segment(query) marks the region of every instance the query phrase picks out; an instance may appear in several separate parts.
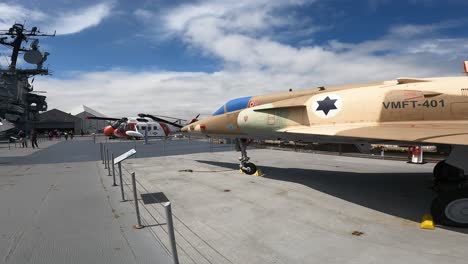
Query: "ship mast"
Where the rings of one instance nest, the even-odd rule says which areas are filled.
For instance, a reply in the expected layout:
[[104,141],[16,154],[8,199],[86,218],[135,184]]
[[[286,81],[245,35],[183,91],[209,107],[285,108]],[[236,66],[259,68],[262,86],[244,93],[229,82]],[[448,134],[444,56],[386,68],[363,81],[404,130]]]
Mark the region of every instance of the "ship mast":
[[[30,30],[25,30],[23,24],[16,23],[8,30],[0,30],[0,44],[12,47],[11,63],[9,67],[9,71],[15,71],[18,57],[21,52],[29,52],[38,50],[38,41],[34,40],[29,49],[22,46],[23,41],[28,42],[28,37],[44,37],[55,36],[55,32],[52,34],[43,33],[38,30],[37,27],[34,27]],[[42,64],[47,58],[48,53],[45,53],[42,59],[37,58],[37,64],[34,60],[32,63],[37,65],[38,72],[35,74],[43,74],[47,75],[49,71],[42,69]],[[28,70],[32,76],[34,75],[34,71]],[[14,40],[7,40],[11,38]]]

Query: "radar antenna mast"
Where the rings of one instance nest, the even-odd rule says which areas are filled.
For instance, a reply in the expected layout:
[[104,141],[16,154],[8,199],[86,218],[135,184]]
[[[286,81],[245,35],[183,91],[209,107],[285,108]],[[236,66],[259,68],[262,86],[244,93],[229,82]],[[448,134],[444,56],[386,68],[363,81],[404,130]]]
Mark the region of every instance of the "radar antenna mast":
[[[29,37],[51,37],[55,36],[56,32],[49,34],[40,32],[37,27],[34,27],[30,30],[25,30],[23,24],[16,23],[8,30],[0,30],[0,44],[12,47],[13,49],[11,57],[11,62],[9,68],[10,72],[16,70],[17,59],[20,52],[24,52],[37,51],[38,47],[38,41],[34,40],[30,48],[26,48],[22,46],[23,41],[27,42]],[[42,70],[42,64],[47,57],[48,53],[45,53],[42,59],[36,63],[34,63],[38,65],[38,70],[37,74],[48,74],[48,70]],[[8,42],[8,38],[14,39]],[[32,71],[31,74],[35,74]]]

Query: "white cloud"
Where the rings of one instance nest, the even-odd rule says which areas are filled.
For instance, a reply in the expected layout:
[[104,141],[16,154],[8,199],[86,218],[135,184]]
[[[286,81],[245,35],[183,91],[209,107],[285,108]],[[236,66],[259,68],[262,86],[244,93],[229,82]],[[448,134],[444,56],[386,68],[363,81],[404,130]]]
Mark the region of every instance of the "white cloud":
[[[436,39],[429,34],[454,26],[451,21],[432,25],[401,25],[394,27],[385,35],[377,39],[354,44],[331,40],[328,44],[297,47],[279,42],[273,37],[275,31],[293,29],[298,18],[283,12],[290,7],[299,7],[305,3],[301,1],[244,0],[225,2],[206,0],[195,5],[187,4],[155,13],[147,10],[138,10],[134,13],[150,29],[162,27],[165,35],[182,39],[188,46],[220,59],[224,62],[224,68],[214,73],[188,72],[151,72],[111,71],[88,73],[77,73],[75,78],[64,80],[49,78],[36,82],[37,89],[49,91],[49,106],[69,111],[76,106],[85,104],[100,110],[105,114],[119,116],[148,112],[189,117],[197,113],[210,114],[226,101],[236,97],[274,92],[300,89],[327,85],[386,80],[402,76],[421,77],[455,75],[462,57],[468,55],[468,46],[456,43],[468,43],[467,39],[444,38],[442,34]],[[308,27],[322,27],[308,23]]]
[[215,1],[205,1],[201,3],[193,4],[188,4],[180,6],[174,9],[164,18],[167,28],[174,31],[181,31],[185,29],[194,21],[208,17],[218,18],[219,26],[223,29],[247,32],[261,30],[263,30],[271,26],[278,26],[293,22],[283,17],[274,16],[273,12],[278,8],[286,6],[301,5],[304,1],[293,1],[295,0],[283,1],[255,0],[251,1],[247,0],[229,1]]
[[[419,65],[411,64],[404,65],[412,60],[421,59],[421,64],[429,59],[414,54],[427,53],[440,56],[441,52],[430,48],[429,43],[435,44],[427,33],[455,27],[462,25],[461,21],[448,21],[430,25],[402,25],[392,28],[388,34],[379,39],[356,44],[333,42],[328,46],[321,46],[315,45],[298,48],[275,41],[270,35],[264,33],[264,29],[279,27],[286,24],[291,15],[280,12],[292,6],[299,7],[305,3],[298,1],[290,1],[270,3],[266,1],[259,0],[255,1],[239,1],[225,5],[219,2],[207,1],[200,3],[196,6],[187,4],[176,8],[165,14],[164,19],[167,30],[185,40],[189,45],[194,46],[205,52],[220,58],[226,63],[226,68],[242,70],[257,70],[261,72],[308,74],[338,67],[344,64],[348,65],[348,69],[368,68],[367,72],[372,73],[368,66],[371,62],[377,70],[380,66],[387,71],[386,75],[380,74],[374,77],[380,76],[395,77],[390,75],[400,69],[411,67],[413,74],[420,74],[427,71],[421,72]],[[437,48],[444,51],[454,49],[453,45],[441,38],[437,43]],[[235,23],[245,17],[256,17],[256,23]],[[466,54],[467,50],[458,50],[457,54]],[[334,49],[338,44],[344,49],[338,50]],[[334,74],[348,75],[347,71]],[[319,26],[309,23],[309,27]],[[383,53],[387,56],[380,55],[375,53]],[[407,37],[402,40],[402,34]],[[292,15],[294,23],[296,19]]]
[[104,19],[110,15],[112,8],[112,4],[108,3],[101,3],[89,7],[73,11],[69,11],[58,16],[51,27],[56,29],[58,35],[78,33],[83,30],[88,28],[93,27],[101,23],[103,19]]
[[225,70],[213,73],[191,72],[146,72],[110,71],[87,73],[75,73],[75,77],[71,79],[57,79],[48,77],[35,81],[35,89],[48,91],[48,103],[51,108],[57,108],[69,113],[75,107],[84,104],[96,109],[107,115],[117,117],[135,115],[141,112],[176,116],[182,118],[190,118],[199,113],[203,115],[209,115],[228,100],[238,97],[265,93],[286,91],[290,88],[295,90],[326,85],[379,80],[383,80],[390,76],[397,76],[410,72],[417,76],[441,74],[432,66],[416,68],[403,61],[399,62],[376,60],[362,58],[351,63],[330,55],[329,61],[309,72],[304,73],[286,69],[282,72],[251,70]]
[[[72,11],[50,12],[46,13],[40,10],[30,8],[26,8],[17,4],[12,4],[0,3],[0,30],[7,30],[15,23],[25,23],[25,28],[29,30],[33,26],[37,26],[41,30],[51,34],[56,29],[57,35],[72,34],[80,32],[88,28],[96,26],[102,22],[106,17],[110,16],[113,6],[113,2],[108,1]],[[0,46],[0,67],[4,67],[10,64],[11,49]],[[24,65],[21,55],[17,65]]]
[[407,24],[399,25],[395,26],[390,29],[390,33],[396,37],[405,37],[405,38],[424,35],[426,34],[435,33],[442,30],[447,29],[460,27],[465,25],[467,21],[466,19],[458,19],[460,20],[455,20],[443,21],[438,23],[428,24]]
[[32,10],[19,5],[12,4],[0,3],[0,29],[9,29],[13,23],[17,22],[22,23],[23,21],[27,21],[29,25],[29,21],[39,21],[43,20],[47,17],[46,14],[41,11],[37,10]]
[[75,10],[61,11],[49,11],[49,12],[36,9],[26,8],[17,4],[12,4],[0,3],[0,29],[7,29],[11,27],[14,22],[22,23],[26,20],[26,27],[31,26],[37,26],[45,31],[50,31],[57,30],[58,35],[77,33],[88,28],[93,27],[102,22],[102,20],[109,16],[113,7],[112,2],[104,2]]

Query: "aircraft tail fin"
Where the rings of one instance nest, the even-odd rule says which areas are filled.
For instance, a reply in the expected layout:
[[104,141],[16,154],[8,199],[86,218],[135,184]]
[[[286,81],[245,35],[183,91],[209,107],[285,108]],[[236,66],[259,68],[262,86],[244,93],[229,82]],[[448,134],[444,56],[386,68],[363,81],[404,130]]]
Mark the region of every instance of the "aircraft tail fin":
[[464,70],[465,74],[467,74],[468,76],[468,61],[464,61]]

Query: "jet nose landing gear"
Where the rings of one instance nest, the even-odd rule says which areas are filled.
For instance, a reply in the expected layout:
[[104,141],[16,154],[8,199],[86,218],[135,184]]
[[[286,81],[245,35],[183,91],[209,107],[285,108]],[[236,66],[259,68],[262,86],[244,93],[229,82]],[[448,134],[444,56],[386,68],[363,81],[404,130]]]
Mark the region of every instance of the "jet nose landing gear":
[[458,227],[468,227],[468,193],[467,178],[465,175],[465,170],[449,164],[445,161],[441,161],[434,167],[435,190],[439,192],[439,194],[432,202],[431,209],[431,213],[436,224]]
[[249,140],[241,138],[243,139],[236,139],[236,150],[241,152],[241,157],[239,158],[240,164],[239,166],[242,171],[246,174],[251,175],[255,174],[257,171],[256,165],[253,163],[249,162],[250,158],[247,155],[247,150],[246,152],[248,141]]
[[431,212],[433,215],[435,222],[449,226],[462,227],[468,227],[468,189],[462,189],[454,191],[442,193],[438,197],[433,200],[431,208]]
[[252,163],[248,162],[245,162],[241,161],[240,168],[245,174],[252,175],[256,173],[257,171],[256,165]]

